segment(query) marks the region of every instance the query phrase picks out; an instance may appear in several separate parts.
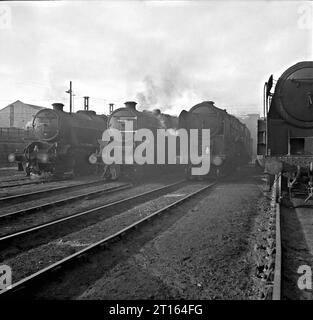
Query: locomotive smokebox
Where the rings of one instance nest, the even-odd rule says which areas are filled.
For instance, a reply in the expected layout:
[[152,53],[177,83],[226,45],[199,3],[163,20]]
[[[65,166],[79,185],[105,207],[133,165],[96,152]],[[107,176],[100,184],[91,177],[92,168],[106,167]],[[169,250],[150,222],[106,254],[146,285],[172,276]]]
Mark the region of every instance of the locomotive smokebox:
[[53,106],[53,110],[63,111],[64,104],[60,103],[53,103],[52,106]]
[[136,110],[136,107],[137,103],[133,101],[127,101],[126,103],[125,101],[125,106],[130,109],[135,110]]

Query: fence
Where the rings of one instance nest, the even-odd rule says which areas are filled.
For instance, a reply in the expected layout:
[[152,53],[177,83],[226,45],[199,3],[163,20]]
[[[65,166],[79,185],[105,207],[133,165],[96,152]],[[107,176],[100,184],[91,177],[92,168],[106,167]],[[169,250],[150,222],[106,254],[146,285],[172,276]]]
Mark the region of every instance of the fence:
[[19,128],[10,127],[6,128],[0,127],[0,140],[4,141],[7,140],[23,140],[23,139],[31,136],[32,135],[32,131],[28,129],[28,130],[23,129]]
[[8,155],[11,153],[18,151],[23,151],[24,147],[26,146],[27,142],[26,140],[31,138],[32,136],[32,130],[25,130],[20,128],[8,127],[6,128],[0,127],[0,165],[3,166],[9,164],[8,161]]

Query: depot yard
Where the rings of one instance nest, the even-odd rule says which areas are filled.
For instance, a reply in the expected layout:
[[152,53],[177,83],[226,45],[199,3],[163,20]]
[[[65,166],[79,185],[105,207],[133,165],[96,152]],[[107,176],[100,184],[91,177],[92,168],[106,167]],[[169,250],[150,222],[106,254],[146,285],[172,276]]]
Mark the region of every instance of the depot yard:
[[258,298],[258,292],[255,281],[255,261],[253,253],[256,233],[255,222],[260,213],[258,203],[263,198],[261,174],[253,176],[250,169],[220,183],[204,194],[192,200],[184,206],[177,208],[167,216],[149,226],[139,235],[134,236],[118,249],[124,258],[103,271],[103,275],[94,282],[74,298],[81,299],[249,299]]
[[[208,189],[209,182],[191,182],[180,184],[166,192],[161,192],[133,204],[125,205],[115,213],[102,218],[96,224],[88,223],[88,217],[82,226],[69,228],[63,236],[54,238],[50,231],[48,243],[39,244],[6,260],[17,268],[20,280],[32,270],[37,271],[79,250],[87,244],[93,243],[105,236],[109,236],[118,230],[147,216],[151,213],[182,199],[192,191],[203,190],[142,225],[129,232],[124,231],[121,238],[92,253],[63,269],[54,271],[51,277],[42,278],[39,283],[27,286],[18,291],[26,290],[28,297],[38,299],[45,298],[70,299],[263,299],[260,282],[257,271],[257,258],[255,254],[255,248],[260,232],[260,222],[264,218],[264,178],[262,170],[249,166],[211,184]],[[135,193],[130,190],[123,190],[124,197],[129,193]],[[62,257],[60,251],[67,254]]]

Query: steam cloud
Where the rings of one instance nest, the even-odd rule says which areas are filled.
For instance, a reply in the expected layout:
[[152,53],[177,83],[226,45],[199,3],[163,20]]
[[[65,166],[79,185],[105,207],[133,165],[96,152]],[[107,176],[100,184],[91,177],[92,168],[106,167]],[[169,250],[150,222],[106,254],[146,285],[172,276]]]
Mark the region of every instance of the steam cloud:
[[143,80],[144,89],[136,94],[136,99],[139,104],[146,109],[151,110],[157,108],[163,111],[166,110],[171,109],[177,105],[177,101],[182,97],[185,92],[191,89],[191,84],[190,80],[187,75],[184,75],[177,66],[173,66],[172,64],[168,63],[158,72],[152,75],[150,74],[145,76]]

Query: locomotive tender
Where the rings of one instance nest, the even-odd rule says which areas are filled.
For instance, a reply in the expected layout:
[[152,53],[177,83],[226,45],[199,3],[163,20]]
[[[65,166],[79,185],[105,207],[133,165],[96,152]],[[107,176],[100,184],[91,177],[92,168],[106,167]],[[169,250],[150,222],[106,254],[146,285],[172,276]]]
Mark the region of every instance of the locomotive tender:
[[[131,155],[126,152],[127,145],[126,140],[137,131],[141,129],[149,129],[153,135],[153,140],[146,142],[153,145],[153,164],[142,164],[134,163],[130,164],[125,161],[121,164],[116,162],[111,164],[108,164],[103,161],[103,149],[109,142],[99,140],[99,148],[97,152],[90,155],[89,159],[90,163],[98,166],[102,172],[103,177],[111,180],[115,180],[121,177],[126,177],[137,180],[143,177],[169,169],[167,165],[158,165],[157,160],[157,140],[156,138],[158,129],[173,129],[172,133],[175,134],[178,125],[178,121],[177,117],[164,114],[158,109],[151,111],[146,110],[140,111],[136,109],[136,102],[132,101],[125,102],[125,107],[114,110],[108,119],[107,129],[117,129],[121,134],[122,140],[120,143],[121,150],[124,160],[127,153],[130,159],[134,156],[133,152],[142,142],[132,140]],[[131,123],[132,128],[131,132],[125,127],[126,123]],[[170,168],[173,169],[172,164]]]
[[275,88],[273,88],[273,76],[271,76],[264,86],[264,119],[258,121],[258,155],[264,156],[266,170],[271,176],[282,173],[283,180],[282,181],[284,189],[288,187],[291,192],[295,187],[299,190],[308,194],[307,200],[313,196],[313,61],[304,61],[296,64],[287,69],[280,77],[277,82]]
[[[222,173],[241,165],[248,163],[251,159],[252,151],[252,140],[250,134],[250,132],[245,125],[240,122],[237,118],[229,114],[224,110],[220,109],[215,106],[213,101],[205,101],[192,107],[188,112],[184,110],[180,113],[179,120],[179,128],[185,128],[186,130],[195,129],[199,129],[199,141],[201,141],[201,129],[210,129],[210,158],[211,162],[210,171],[210,176],[217,176]],[[186,175],[188,179],[192,179],[191,170],[193,166],[189,160],[186,169]],[[202,153],[201,142],[198,144],[199,148],[198,153]]]
[[9,161],[16,161],[24,164],[27,175],[34,174],[50,173],[54,175],[62,175],[66,173],[77,174],[86,173],[91,167],[88,161],[89,155],[97,149],[97,141],[101,136],[106,127],[107,119],[106,115],[97,115],[94,111],[88,110],[88,105],[82,110],[72,113],[65,112],[63,109],[64,105],[61,103],[53,103],[53,109],[42,109],[34,116],[33,123],[33,130],[36,140],[29,143],[21,154],[9,154]]

